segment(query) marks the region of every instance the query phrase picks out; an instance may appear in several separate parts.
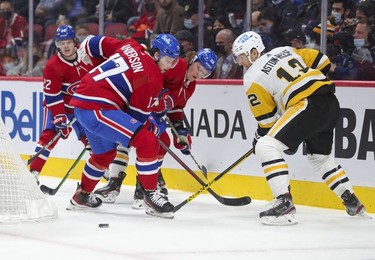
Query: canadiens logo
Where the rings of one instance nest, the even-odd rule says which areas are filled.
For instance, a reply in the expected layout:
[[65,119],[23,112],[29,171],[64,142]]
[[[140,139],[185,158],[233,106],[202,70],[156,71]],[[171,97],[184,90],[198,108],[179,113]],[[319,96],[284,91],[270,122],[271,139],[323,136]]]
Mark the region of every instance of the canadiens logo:
[[138,122],[136,119],[132,118],[130,121],[130,123],[135,124]]
[[81,81],[77,81],[77,82],[71,84],[67,87],[66,91],[69,95],[73,95],[80,82]]

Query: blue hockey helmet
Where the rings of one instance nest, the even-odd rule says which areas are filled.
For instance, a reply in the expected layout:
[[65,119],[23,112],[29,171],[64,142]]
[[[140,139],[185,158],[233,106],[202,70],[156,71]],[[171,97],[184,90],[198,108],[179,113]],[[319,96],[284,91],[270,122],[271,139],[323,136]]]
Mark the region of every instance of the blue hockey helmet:
[[74,29],[69,25],[62,25],[57,28],[55,36],[55,41],[59,41],[71,39],[75,39],[76,37]]
[[202,76],[205,77],[207,77],[215,70],[218,59],[216,54],[209,48],[205,48],[200,50],[199,50],[195,56],[192,60],[192,63],[197,61],[200,62],[200,63],[207,72],[207,75]]
[[151,48],[159,50],[161,55],[163,56],[167,56],[174,59],[178,58],[180,54],[180,48],[178,40],[172,35],[170,34],[158,34],[153,40],[151,46]]

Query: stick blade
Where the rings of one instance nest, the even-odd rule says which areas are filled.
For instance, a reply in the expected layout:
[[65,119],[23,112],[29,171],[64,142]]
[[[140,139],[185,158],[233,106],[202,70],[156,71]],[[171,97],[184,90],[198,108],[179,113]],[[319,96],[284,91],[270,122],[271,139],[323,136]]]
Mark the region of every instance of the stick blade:
[[50,188],[44,185],[42,185],[41,184],[40,189],[43,193],[51,196],[55,195],[56,191],[56,190]]
[[246,196],[239,198],[232,198],[222,197],[223,199],[223,204],[229,206],[242,206],[250,204],[252,200],[251,199],[250,197]]

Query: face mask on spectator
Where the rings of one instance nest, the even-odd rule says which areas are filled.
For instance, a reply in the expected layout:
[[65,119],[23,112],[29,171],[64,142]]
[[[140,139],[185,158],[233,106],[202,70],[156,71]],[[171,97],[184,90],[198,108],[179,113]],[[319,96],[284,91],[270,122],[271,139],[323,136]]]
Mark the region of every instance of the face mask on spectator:
[[8,20],[9,19],[11,18],[12,14],[12,12],[10,11],[4,11],[6,12],[1,12],[0,15],[1,16]]
[[15,63],[9,62],[11,63],[4,63],[3,65],[5,70],[8,71],[13,70],[11,69],[15,68]]
[[271,29],[272,25],[270,24],[268,24],[266,25],[261,28],[261,32],[264,33],[271,33]]
[[171,2],[170,4],[164,6],[162,4],[161,7],[162,8],[165,10],[169,10],[171,8],[172,4]]
[[186,29],[192,29],[193,27],[192,20],[190,19],[184,19],[184,25]]
[[335,23],[337,24],[340,24],[342,20],[342,15],[341,13],[332,11],[331,15],[333,15],[331,16],[335,19]]
[[221,54],[225,55],[225,46],[223,45],[216,45],[216,51]]
[[365,40],[363,39],[354,39],[354,46],[357,48],[363,47],[365,44]]
[[78,38],[79,43],[82,43],[84,40],[84,38],[85,40],[88,35],[83,35],[81,36],[76,36],[77,40]]
[[155,3],[146,3],[145,6],[146,11],[150,13],[152,13],[156,10]]

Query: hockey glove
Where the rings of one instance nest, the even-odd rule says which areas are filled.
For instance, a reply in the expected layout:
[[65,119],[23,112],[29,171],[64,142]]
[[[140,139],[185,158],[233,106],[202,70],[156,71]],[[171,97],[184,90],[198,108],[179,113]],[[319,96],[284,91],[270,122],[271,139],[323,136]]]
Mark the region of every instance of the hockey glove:
[[167,95],[165,95],[158,100],[158,104],[154,110],[154,111],[159,117],[163,117],[168,111],[169,110],[174,107],[174,102],[171,96]]
[[56,129],[61,133],[61,138],[66,139],[67,139],[72,129],[72,128],[68,126],[68,119],[66,115],[64,114],[59,114],[54,117],[53,124],[54,124]]
[[178,134],[178,136],[172,131],[174,139],[174,146],[182,152],[183,154],[188,155],[190,154],[191,144],[192,142],[191,137],[187,129],[183,127],[183,123],[181,122],[172,123],[176,129]]
[[160,117],[154,113],[151,113],[147,121],[146,122],[145,126],[149,128],[147,129],[155,134],[155,136],[160,136],[166,130],[167,126],[166,122],[165,121],[162,117]]

